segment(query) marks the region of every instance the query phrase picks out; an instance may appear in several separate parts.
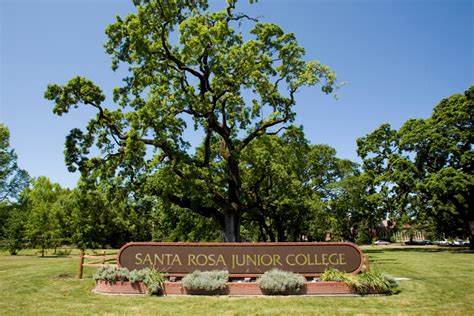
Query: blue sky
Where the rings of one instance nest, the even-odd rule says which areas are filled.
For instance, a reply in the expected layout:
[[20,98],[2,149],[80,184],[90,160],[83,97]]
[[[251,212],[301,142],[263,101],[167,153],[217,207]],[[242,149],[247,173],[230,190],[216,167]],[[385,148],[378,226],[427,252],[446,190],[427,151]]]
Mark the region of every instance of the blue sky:
[[[474,6],[473,1],[449,0],[442,1],[334,0],[260,0],[257,4],[249,5],[243,0],[240,8],[248,14],[281,25],[286,31],[295,33],[299,41],[305,48],[309,59],[316,59],[332,67],[346,84],[339,92],[339,100],[321,94],[319,88],[306,89],[297,95],[297,124],[303,124],[307,137],[314,143],[326,143],[336,148],[340,157],[357,160],[355,140],[387,121],[396,128],[409,118],[429,116],[434,105],[442,98],[464,90],[474,83]],[[63,153],[65,136],[71,128],[84,126],[94,112],[86,110],[76,111],[62,117],[55,117],[51,111],[52,105],[42,97],[48,83],[62,83],[77,75],[85,76],[99,84],[109,96],[113,87],[120,84],[121,76],[110,69],[110,61],[102,46],[105,40],[104,28],[118,16],[134,10],[129,0],[0,0],[0,121],[10,128],[12,145],[18,153],[20,166],[34,176],[45,175],[65,186],[74,187],[79,175],[69,173],[65,167]],[[212,1],[212,7],[222,6],[225,0]]]

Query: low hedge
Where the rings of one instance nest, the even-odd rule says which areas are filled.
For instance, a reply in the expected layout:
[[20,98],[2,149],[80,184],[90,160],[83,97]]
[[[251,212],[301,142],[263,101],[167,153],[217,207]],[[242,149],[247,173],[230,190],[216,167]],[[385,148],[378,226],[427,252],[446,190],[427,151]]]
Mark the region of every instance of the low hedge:
[[286,295],[297,294],[304,286],[306,279],[301,275],[290,272],[277,269],[273,269],[264,273],[257,281],[264,294],[273,295]]
[[227,285],[229,275],[228,271],[220,271],[216,270],[212,271],[201,271],[197,270],[187,275],[182,279],[182,283],[183,287],[187,289],[191,294],[216,294],[225,290]]
[[120,281],[128,281],[130,276],[130,273],[128,269],[124,268],[120,268],[116,266],[106,265],[104,266],[99,268],[93,276],[94,280],[100,280],[113,282]]

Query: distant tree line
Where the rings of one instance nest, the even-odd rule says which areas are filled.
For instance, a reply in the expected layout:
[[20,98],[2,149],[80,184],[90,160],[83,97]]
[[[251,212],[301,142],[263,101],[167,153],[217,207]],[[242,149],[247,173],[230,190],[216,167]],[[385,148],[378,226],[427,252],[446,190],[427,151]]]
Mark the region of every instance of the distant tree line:
[[[431,116],[426,119],[409,119],[398,131],[386,123],[357,141],[357,151],[361,159],[361,164],[337,157],[335,149],[327,145],[313,145],[306,139],[302,128],[291,126],[280,135],[263,135],[248,145],[240,155],[241,185],[242,199],[248,207],[240,221],[241,241],[323,241],[327,239],[369,243],[380,236],[377,230],[383,219],[395,224],[395,230],[407,225],[412,229],[424,230],[432,238],[470,238],[472,249],[474,224],[473,211],[473,138],[474,86],[462,94],[455,94],[436,105]],[[176,205],[167,192],[181,196],[207,194],[206,192],[189,192],[194,188],[163,168],[147,176],[137,173],[137,178],[126,182],[117,174],[105,181],[93,173],[83,176],[74,189],[66,189],[44,177],[31,179],[26,172],[18,167],[16,154],[9,144],[9,132],[5,125],[0,126],[0,239],[12,254],[25,247],[37,247],[43,250],[69,244],[82,248],[117,247],[128,241],[220,241],[225,239],[217,219]],[[193,209],[209,207],[203,199],[203,205],[192,205]]]

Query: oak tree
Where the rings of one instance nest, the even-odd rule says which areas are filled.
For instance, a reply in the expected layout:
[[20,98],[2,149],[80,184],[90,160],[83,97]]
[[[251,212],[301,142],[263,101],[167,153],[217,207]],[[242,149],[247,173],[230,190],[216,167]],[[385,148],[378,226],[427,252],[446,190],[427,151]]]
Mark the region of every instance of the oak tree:
[[380,197],[378,205],[385,205],[385,211],[396,215],[400,218],[405,215],[414,223],[418,220],[434,222],[438,232],[450,237],[469,237],[471,243],[470,247],[474,249],[474,201],[472,193],[474,189],[473,147],[474,143],[474,85],[462,94],[456,94],[444,99],[435,106],[431,116],[426,119],[409,119],[398,131],[385,124],[370,134],[358,140],[358,153],[362,157],[364,171],[372,176],[375,194]]
[[[112,69],[126,66],[128,71],[124,84],[113,91],[113,106],[98,86],[86,78],[76,76],[64,85],[50,84],[44,96],[54,102],[54,113],[62,115],[77,107],[88,106],[97,110],[97,115],[90,121],[85,130],[73,129],[67,137],[65,155],[70,171],[80,170],[84,179],[97,179],[129,188],[143,187],[179,207],[213,219],[220,225],[226,241],[239,241],[241,216],[250,210],[243,197],[241,155],[251,143],[263,135],[277,133],[295,118],[296,93],[304,87],[319,85],[324,93],[332,93],[335,87],[336,76],[328,67],[316,61],[307,61],[304,50],[298,43],[294,34],[285,32],[276,24],[262,22],[246,14],[238,12],[236,0],[228,0],[225,9],[213,12],[209,11],[207,0],[135,0],[136,12],[118,20],[106,28],[108,39],[104,47],[112,59]],[[194,151],[184,136],[189,126],[203,138],[201,144]]]

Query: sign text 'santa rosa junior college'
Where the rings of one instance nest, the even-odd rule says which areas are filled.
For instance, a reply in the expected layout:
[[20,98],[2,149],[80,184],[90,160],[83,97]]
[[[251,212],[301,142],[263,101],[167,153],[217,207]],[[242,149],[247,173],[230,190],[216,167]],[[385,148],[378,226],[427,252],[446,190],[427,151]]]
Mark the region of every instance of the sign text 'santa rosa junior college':
[[168,243],[155,242],[141,243],[131,242],[122,247],[118,255],[118,264],[131,270],[149,267],[167,273],[172,276],[181,276],[197,270],[227,270],[231,276],[240,277],[258,276],[266,271],[276,268],[301,274],[307,276],[315,276],[320,274],[330,267],[350,273],[357,273],[363,265],[362,251],[353,243],[333,242],[318,243],[314,242],[264,243]]

